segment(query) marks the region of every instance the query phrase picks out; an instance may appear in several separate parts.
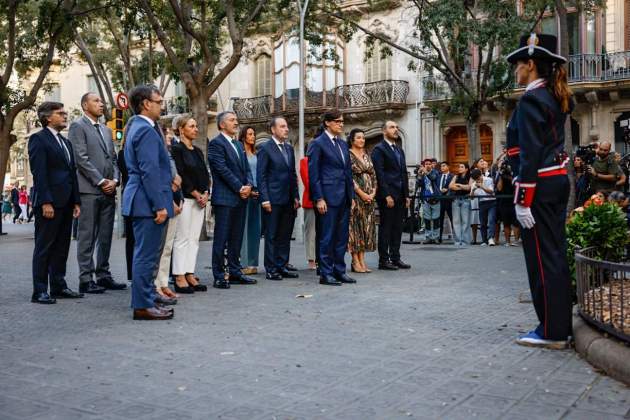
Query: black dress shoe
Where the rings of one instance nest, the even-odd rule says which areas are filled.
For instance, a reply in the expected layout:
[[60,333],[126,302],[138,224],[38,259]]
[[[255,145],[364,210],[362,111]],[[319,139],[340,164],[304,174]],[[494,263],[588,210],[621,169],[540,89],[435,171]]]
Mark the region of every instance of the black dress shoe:
[[216,280],[214,281],[213,286],[214,288],[223,289],[229,289],[230,287],[230,283],[227,281],[222,279],[220,280]]
[[408,269],[412,267],[408,264],[407,264],[400,260],[396,261],[391,263],[399,269]]
[[343,273],[335,276],[335,278],[339,281],[343,283],[356,283],[356,280],[350,277],[345,273]]
[[97,280],[97,285],[110,290],[123,290],[127,288],[127,285],[123,283],[119,283],[115,281],[110,277],[108,278],[104,278]]
[[388,270],[392,271],[394,270],[398,270],[398,267],[395,265],[389,262],[381,262],[383,263],[379,263],[378,268],[380,270]]
[[60,291],[51,292],[51,297],[59,299],[65,299],[63,298],[70,299],[83,298],[84,294],[73,291],[69,288],[65,288]]
[[176,293],[187,294],[193,294],[195,293],[195,289],[192,287],[188,285],[184,287],[181,287],[177,285],[177,283],[174,284],[174,289]]
[[292,272],[298,271],[298,269],[291,264],[287,263],[285,267],[285,270]]
[[239,284],[248,285],[257,284],[257,280],[246,276],[244,275],[240,275],[242,276],[229,276],[228,280],[230,284]]
[[173,298],[168,298],[170,297],[159,295],[161,294],[156,294],[154,301],[155,303],[160,304],[166,306],[173,305],[177,304],[177,299]]
[[320,279],[319,283],[323,285],[337,286],[341,286],[343,284],[342,283],[332,276],[325,275],[320,277]]
[[104,287],[98,286],[94,281],[90,281],[86,283],[81,283],[79,287],[79,291],[82,293],[93,294],[100,294],[104,293],[106,289]]
[[47,294],[49,293],[36,293],[32,295],[31,303],[48,304],[54,304],[56,303],[56,299],[52,298]]
[[191,287],[193,288],[195,292],[206,292],[208,289],[206,285],[204,284],[199,283]]
[[283,280],[283,278],[280,274],[274,273],[267,273],[265,277],[268,280],[279,281]]
[[299,278],[299,274],[286,270],[280,272],[281,277],[286,278]]

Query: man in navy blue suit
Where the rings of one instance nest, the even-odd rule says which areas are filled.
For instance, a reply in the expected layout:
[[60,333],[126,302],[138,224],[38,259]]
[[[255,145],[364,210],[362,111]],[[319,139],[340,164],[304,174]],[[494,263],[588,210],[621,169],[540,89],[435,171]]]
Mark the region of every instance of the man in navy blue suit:
[[282,280],[282,278],[295,278],[299,277],[297,273],[288,271],[286,267],[289,259],[291,235],[293,224],[289,222],[295,218],[295,211],[300,207],[295,161],[294,148],[287,142],[289,130],[286,120],[281,117],[275,117],[270,121],[269,128],[272,134],[272,138],[260,146],[257,155],[257,173],[258,187],[262,201],[263,215],[265,222],[265,255],[264,262],[267,280]]
[[[32,303],[55,304],[57,298],[82,298],[83,294],[75,292],[68,288],[65,280],[66,266],[71,237],[72,219],[80,216],[80,200],[75,162],[71,143],[59,133],[67,126],[67,114],[62,103],[55,102],[44,102],[38,108],[37,113],[43,129],[31,136],[28,143],[29,161],[36,193],[32,199],[35,215],[35,243],[32,262],[33,286]],[[48,282],[50,282],[50,296],[48,292]]]
[[379,209],[380,219],[378,237],[379,269],[388,270],[407,269],[411,267],[400,259],[400,249],[403,221],[406,211],[410,204],[405,152],[397,145],[399,128],[395,121],[386,121],[382,128],[383,132],[383,141],[375,146],[371,155],[377,179],[377,202]]
[[[217,114],[217,125],[220,132],[215,138],[208,143],[208,162],[211,170],[213,183],[211,201],[215,219],[215,224],[213,237],[212,266],[214,280],[213,287],[221,289],[229,289],[231,284],[255,284],[257,281],[242,274],[240,262],[240,252],[244,230],[245,210],[246,201],[252,191],[253,177],[243,147],[235,138],[238,132],[238,121],[235,113],[228,111]],[[224,275],[226,271],[224,257],[227,248],[228,276],[227,281]]]
[[325,112],[322,119],[323,129],[322,134],[310,143],[308,151],[308,168],[311,196],[316,205],[319,222],[319,233],[318,237],[320,284],[338,286],[344,283],[357,283],[346,274],[345,255],[347,248],[349,233],[349,216],[354,196],[354,192],[349,151],[347,144],[342,139],[344,119],[342,113],[337,110]]
[[153,85],[138,85],[130,91],[130,104],[136,117],[126,133],[124,156],[128,174],[128,180],[124,190],[122,210],[122,215],[131,217],[135,241],[132,271],[132,296],[133,318],[137,320],[163,320],[173,318],[174,311],[160,306],[155,301],[154,279],[158,268],[161,246],[169,217],[173,217],[173,204],[172,200],[170,159],[162,137],[161,129],[156,123],[160,116],[163,100],[159,90]]

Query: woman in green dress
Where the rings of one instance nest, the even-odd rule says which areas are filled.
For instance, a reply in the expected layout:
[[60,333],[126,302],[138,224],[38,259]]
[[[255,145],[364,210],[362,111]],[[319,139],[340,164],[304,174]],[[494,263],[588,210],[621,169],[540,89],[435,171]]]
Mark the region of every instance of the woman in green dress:
[[373,252],[376,248],[375,209],[375,199],[377,184],[374,168],[369,154],[365,148],[365,132],[360,129],[353,129],[348,136],[348,143],[350,147],[350,154],[355,194],[356,195],[350,215],[350,230],[348,247],[352,257],[352,272],[365,273],[371,272],[365,263],[365,252]]

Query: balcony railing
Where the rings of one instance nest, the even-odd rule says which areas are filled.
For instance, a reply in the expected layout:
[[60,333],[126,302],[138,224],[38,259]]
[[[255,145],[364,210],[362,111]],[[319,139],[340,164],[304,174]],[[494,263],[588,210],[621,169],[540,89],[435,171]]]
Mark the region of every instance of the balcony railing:
[[[380,106],[405,105],[409,91],[409,85],[408,81],[392,80],[384,80],[375,82],[346,85],[340,86],[328,91],[318,92],[307,90],[305,100],[305,109],[336,108],[343,110],[353,110],[358,111]],[[248,98],[234,98],[232,106],[239,119],[246,120],[268,119],[271,114],[280,113],[290,113],[298,111],[298,101],[297,92],[292,90],[275,99],[270,95]]]

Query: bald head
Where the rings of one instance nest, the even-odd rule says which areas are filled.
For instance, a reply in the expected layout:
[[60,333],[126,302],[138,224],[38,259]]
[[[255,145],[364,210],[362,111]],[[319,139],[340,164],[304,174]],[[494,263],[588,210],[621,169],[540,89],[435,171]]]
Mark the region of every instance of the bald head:
[[610,153],[611,149],[611,143],[607,141],[603,141],[599,143],[597,150],[597,154],[600,159],[606,159]]

